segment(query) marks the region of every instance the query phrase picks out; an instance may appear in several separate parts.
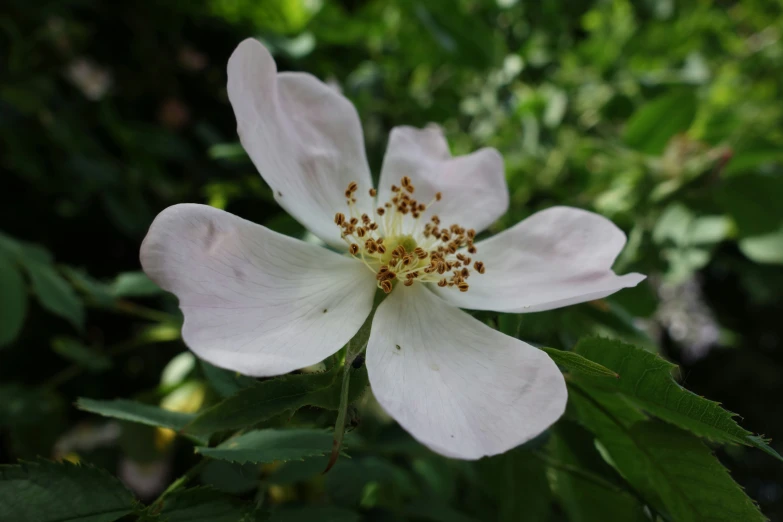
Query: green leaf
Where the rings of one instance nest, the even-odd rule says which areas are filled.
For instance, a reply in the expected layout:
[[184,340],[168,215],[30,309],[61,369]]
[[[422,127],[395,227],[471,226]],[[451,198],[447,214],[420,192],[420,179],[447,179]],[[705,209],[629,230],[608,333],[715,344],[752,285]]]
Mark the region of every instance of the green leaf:
[[599,338],[587,338],[580,341],[575,348],[575,352],[618,373],[620,377],[616,380],[581,377],[587,382],[606,389],[622,393],[637,405],[660,418],[690,431],[699,436],[723,443],[735,443],[754,446],[783,461],[783,458],[759,438],[739,426],[734,420],[734,414],[723,409],[720,404],[701,397],[683,388],[673,380],[672,373],[677,367],[657,355],[622,342]]
[[665,95],[642,105],[628,120],[624,133],[624,142],[632,148],[651,155],[658,155],[662,153],[670,139],[677,134],[686,131],[691,125],[696,115],[697,105],[695,95],[690,91]]
[[[242,465],[226,461],[218,460],[210,460],[201,472],[200,477],[201,483],[223,492],[237,495],[258,488],[260,477],[260,467],[251,463]],[[323,463],[316,473],[322,472],[325,467],[325,463]]]
[[60,276],[52,265],[44,264],[37,261],[27,260],[25,266],[31,279],[33,288],[42,306],[50,312],[66,319],[72,323],[77,329],[82,330],[84,323],[84,311],[82,302],[67,281]]
[[112,522],[132,512],[134,505],[134,498],[121,482],[107,472],[89,465],[77,465],[40,460],[36,462],[0,466],[0,520],[18,522]]
[[[184,427],[195,418],[195,414],[184,413],[165,410],[156,406],[123,399],[109,400],[96,400],[85,398],[79,398],[76,403],[77,408],[104,416],[142,424],[150,426],[168,428],[180,433]],[[201,444],[205,444],[207,440],[190,434],[186,434]]]
[[540,348],[549,355],[558,366],[575,372],[598,377],[608,377],[617,378],[620,376],[615,372],[576,353],[547,347]]
[[655,510],[669,514],[671,519],[681,522],[732,522],[740,520],[750,522],[766,520],[755,504],[731,478],[727,471],[698,438],[674,426],[652,420],[645,420],[643,415],[635,410],[618,395],[604,392],[580,385],[571,385],[570,399],[580,421],[595,434],[607,460],[644,496]]
[[[337,409],[339,405],[342,366],[338,365],[333,370],[324,373],[289,375],[258,382],[201,413],[185,430],[189,433],[205,435],[224,430],[243,428],[261,422],[286,411],[294,411],[306,405],[330,409]],[[367,383],[366,367],[354,370],[352,375],[350,401],[356,400],[363,392]]]
[[111,291],[110,286],[90,276],[86,271],[66,266],[62,268],[64,273],[74,287],[85,295],[95,305],[105,308],[109,308],[115,305],[116,300]]
[[315,521],[322,522],[358,522],[362,519],[359,513],[349,509],[333,506],[326,506],[310,505],[312,506],[290,507],[282,507],[272,512],[271,518],[271,522],[311,522]]
[[238,437],[227,440],[215,448],[201,447],[196,448],[197,452],[212,458],[241,463],[249,462],[258,463],[270,463],[278,461],[301,460],[307,457],[321,456],[330,452],[332,445],[332,435],[329,431],[310,429],[266,429],[248,432]]
[[63,406],[63,400],[53,392],[40,387],[27,387],[14,383],[0,384],[0,426],[8,426],[17,427],[33,425],[45,422],[52,419]]
[[569,425],[557,431],[550,441],[550,465],[555,483],[555,492],[571,522],[602,522],[609,521],[644,522],[649,520],[643,510],[644,505],[617,482],[617,473],[603,461],[594,446],[594,440],[587,431],[577,425]]
[[252,505],[237,498],[221,493],[210,488],[201,487],[178,491],[166,497],[160,517],[160,522],[242,522],[251,520],[250,516],[253,511]]
[[134,272],[127,272],[119,274],[110,286],[110,291],[113,296],[118,297],[144,297],[157,295],[163,293],[163,290],[147,277],[145,273],[140,271]]
[[783,205],[779,204],[783,196],[783,176],[758,174],[749,174],[724,179],[717,188],[714,196],[716,201],[735,221],[741,238],[759,236],[772,233],[780,229],[783,224]]
[[20,332],[26,315],[28,302],[27,291],[24,280],[15,263],[4,254],[0,253],[0,290],[0,348],[14,341]]
[[767,234],[744,238],[739,241],[739,247],[743,254],[756,263],[769,264],[783,264],[783,225],[777,231]]
[[221,397],[225,398],[234,395],[243,389],[258,383],[257,379],[242,375],[234,371],[228,370],[214,366],[201,359],[199,361],[203,372],[210,385]]
[[106,355],[85,346],[81,342],[76,339],[68,337],[57,337],[52,340],[52,349],[59,355],[93,372],[100,372],[108,369],[112,367],[111,359]]
[[496,507],[496,516],[485,518],[501,522],[515,522],[521,520],[532,522],[549,520],[552,495],[546,475],[546,470],[543,462],[528,451],[520,449],[514,449],[502,455],[480,460],[476,464],[477,484],[484,489],[491,500],[488,505]]

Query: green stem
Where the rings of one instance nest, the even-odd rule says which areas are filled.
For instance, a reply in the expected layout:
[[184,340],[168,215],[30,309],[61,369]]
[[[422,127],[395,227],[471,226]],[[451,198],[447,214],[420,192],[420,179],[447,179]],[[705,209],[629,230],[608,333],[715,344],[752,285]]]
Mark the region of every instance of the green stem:
[[209,459],[205,457],[187,471],[180,477],[173,482],[169,486],[151,505],[151,511],[156,514],[162,510],[164,500],[171,494],[184,486],[194,478],[206,465],[209,461]]
[[359,355],[366,349],[369,340],[372,322],[378,306],[384,296],[376,294],[372,310],[361,327],[349,342],[346,347],[342,378],[341,391],[337,419],[335,425],[332,449],[328,463],[324,473],[328,472],[336,463],[340,453],[344,436],[350,386],[350,379],[354,363]]
[[139,305],[130,301],[122,300],[117,300],[114,305],[114,310],[125,314],[157,322],[168,323],[174,322],[177,319],[173,315],[150,308]]

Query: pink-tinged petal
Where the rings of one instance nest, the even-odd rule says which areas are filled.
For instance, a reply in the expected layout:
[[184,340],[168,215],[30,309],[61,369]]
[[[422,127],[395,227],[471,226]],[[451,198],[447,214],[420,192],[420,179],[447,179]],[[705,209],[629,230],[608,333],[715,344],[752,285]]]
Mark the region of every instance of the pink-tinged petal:
[[205,205],[183,204],[170,207],[159,214],[151,226],[141,248],[141,263],[147,275],[161,287],[177,296],[185,319],[182,332],[185,343],[200,357],[215,365],[252,376],[269,376],[283,374],[318,362],[340,349],[359,329],[371,309],[375,288],[374,276],[358,261],[274,232],[226,212]]
[[444,225],[458,224],[463,227],[482,231],[506,212],[509,204],[509,195],[505,177],[502,156],[495,149],[485,148],[464,156],[452,157],[440,127],[431,125],[423,129],[404,126],[392,129],[382,168],[379,186],[379,202],[386,202],[391,196],[391,184],[399,185],[402,176],[408,176],[415,188],[415,199],[426,204],[433,198],[436,192],[442,192],[442,200],[435,203],[424,215],[425,219],[436,213]]
[[340,238],[339,228],[333,224],[335,212],[346,212],[345,189],[352,180],[358,183],[361,197],[357,203],[364,212],[371,208],[370,198],[365,196],[372,185],[366,158],[360,121],[354,106],[338,92],[307,73],[278,73],[274,60],[265,47],[256,40],[249,39],[242,42],[231,56],[228,65],[228,95],[236,116],[241,143],[264,179],[271,188],[278,203],[304,226],[332,246],[345,249],[345,244]]
[[636,286],[646,276],[635,273],[618,276],[610,268],[626,243],[626,235],[609,220],[597,214],[571,207],[553,207],[534,214],[511,228],[489,239],[476,243],[477,253],[472,257],[485,263],[486,273],[470,275],[468,292],[460,292],[454,288],[437,288],[435,292],[460,308],[518,313],[542,311],[602,298],[625,288]]
[[563,376],[551,359],[542,351],[494,330],[462,311],[445,303],[420,283],[409,287],[399,286],[380,305],[374,318],[367,350],[367,365],[372,389],[381,406],[419,441],[440,454],[454,458],[473,459],[504,452],[537,436],[557,420],[564,412],[567,394]]

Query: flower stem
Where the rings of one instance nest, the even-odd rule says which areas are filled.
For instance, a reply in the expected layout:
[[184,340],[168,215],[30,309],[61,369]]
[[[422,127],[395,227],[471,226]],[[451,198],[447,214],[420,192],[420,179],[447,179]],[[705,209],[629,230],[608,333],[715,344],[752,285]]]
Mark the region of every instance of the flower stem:
[[187,471],[180,477],[170,484],[168,488],[151,504],[150,508],[153,513],[159,513],[163,507],[163,503],[166,497],[187,484],[191,480],[204,468],[209,461],[210,460],[205,457]]
[[378,306],[385,296],[382,292],[377,291],[372,310],[361,327],[349,342],[346,347],[342,379],[340,400],[338,408],[338,415],[335,425],[332,449],[328,463],[323,473],[327,473],[335,464],[339,456],[344,436],[346,418],[347,414],[351,375],[358,358],[366,348],[369,340],[372,322]]

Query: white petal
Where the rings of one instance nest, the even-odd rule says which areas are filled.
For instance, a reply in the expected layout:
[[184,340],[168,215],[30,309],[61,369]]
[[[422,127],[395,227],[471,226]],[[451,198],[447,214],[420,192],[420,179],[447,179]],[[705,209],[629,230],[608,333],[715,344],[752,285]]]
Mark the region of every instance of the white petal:
[[141,249],[141,261],[146,274],[160,286],[176,295],[184,315],[183,340],[196,354],[212,364],[254,376],[279,375],[316,363],[338,350],[356,333],[370,311],[375,290],[375,277],[358,261],[274,232],[226,212],[203,205],[184,204],[170,207],[159,214],[151,226]]
[[472,259],[484,261],[487,273],[470,275],[468,292],[460,292],[454,288],[436,289],[437,293],[452,303],[462,308],[518,313],[542,311],[602,298],[628,287],[635,286],[646,277],[636,273],[617,276],[610,268],[626,242],[625,234],[609,220],[597,214],[570,207],[553,207],[534,214],[511,228],[489,239],[476,243],[477,252]]
[[494,330],[441,300],[420,283],[409,287],[399,286],[380,305],[374,318],[367,353],[367,365],[373,393],[384,409],[418,440],[438,453],[455,458],[472,459],[504,452],[537,436],[558,419],[564,411],[567,395],[564,379],[557,367],[544,352]]
[[486,228],[506,212],[509,204],[509,195],[505,177],[502,156],[495,149],[485,148],[464,156],[452,157],[440,127],[431,125],[423,129],[408,127],[396,127],[392,130],[383,163],[379,186],[379,201],[386,202],[391,196],[390,185],[399,185],[402,176],[410,177],[415,188],[415,196],[418,201],[428,203],[437,192],[442,192],[443,199],[435,203],[425,216],[436,213],[445,225],[455,224],[480,231]]
[[[272,55],[257,41],[249,39],[241,43],[230,58],[228,65],[228,95],[236,116],[241,143],[272,190],[278,203],[303,225],[332,246],[346,248],[333,219],[336,212],[346,212],[344,192],[351,180],[359,184],[359,195],[365,196],[372,185],[366,158],[360,120],[354,107],[346,98],[311,75],[303,73],[278,73]],[[369,196],[358,198],[364,212],[371,207]]]

